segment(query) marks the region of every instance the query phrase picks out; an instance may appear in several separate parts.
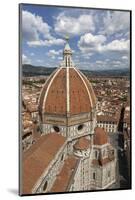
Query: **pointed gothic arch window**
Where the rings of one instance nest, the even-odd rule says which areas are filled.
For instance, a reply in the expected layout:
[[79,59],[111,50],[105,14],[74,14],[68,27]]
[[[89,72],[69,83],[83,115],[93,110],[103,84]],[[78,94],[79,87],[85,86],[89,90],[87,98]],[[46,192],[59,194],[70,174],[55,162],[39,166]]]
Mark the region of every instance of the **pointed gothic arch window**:
[[68,64],[70,67],[70,58],[68,56]]
[[96,174],[97,173],[93,172],[93,180],[97,179],[96,178]]
[[64,158],[64,154],[62,154],[61,159],[62,162]]
[[95,154],[95,158],[98,159],[98,151],[96,149]]
[[48,184],[48,182],[46,181],[43,186],[43,191],[46,191]]
[[67,56],[65,60],[66,60],[66,66],[67,68],[67,63],[68,65],[67,60]]
[[103,151],[103,156],[104,158],[106,151],[105,153],[105,148]]

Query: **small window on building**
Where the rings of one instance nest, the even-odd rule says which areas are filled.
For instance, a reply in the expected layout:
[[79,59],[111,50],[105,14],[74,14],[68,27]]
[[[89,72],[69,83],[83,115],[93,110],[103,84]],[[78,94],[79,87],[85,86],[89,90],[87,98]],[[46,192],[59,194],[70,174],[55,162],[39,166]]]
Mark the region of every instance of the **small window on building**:
[[96,173],[94,171],[93,176],[93,180],[97,179],[96,178]]
[[103,150],[103,158],[105,155],[105,150]]
[[43,186],[43,191],[46,191],[48,183],[47,181],[46,181]]
[[25,135],[23,135],[22,139],[25,139],[31,136],[32,136],[32,132],[30,132],[26,133]]
[[114,155],[114,150],[113,151],[112,149],[111,154]]
[[58,126],[53,126],[53,129],[57,132],[61,131],[60,130]]
[[63,161],[64,155],[62,153],[61,160],[62,161]]
[[96,160],[98,156],[98,152],[96,151],[95,151],[95,156]]
[[32,144],[35,144],[36,141],[34,140],[33,139]]
[[110,177],[110,171],[108,171],[108,177]]

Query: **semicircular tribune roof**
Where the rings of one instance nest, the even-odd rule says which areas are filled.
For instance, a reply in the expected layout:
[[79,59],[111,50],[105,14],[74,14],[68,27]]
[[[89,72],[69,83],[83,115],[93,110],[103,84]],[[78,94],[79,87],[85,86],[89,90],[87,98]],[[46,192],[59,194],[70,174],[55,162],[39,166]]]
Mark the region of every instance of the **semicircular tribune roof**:
[[75,142],[74,148],[77,150],[86,150],[90,148],[90,140],[86,139],[85,137],[81,137],[81,139],[80,137],[76,143]]

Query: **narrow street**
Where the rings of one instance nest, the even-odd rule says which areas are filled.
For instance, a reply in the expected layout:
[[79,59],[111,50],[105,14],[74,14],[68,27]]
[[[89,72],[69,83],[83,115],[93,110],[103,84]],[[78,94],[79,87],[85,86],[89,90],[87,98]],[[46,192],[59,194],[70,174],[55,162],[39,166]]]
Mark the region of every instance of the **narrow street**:
[[120,132],[116,132],[118,133],[108,135],[110,136],[110,143],[116,148],[117,152],[117,165],[116,170],[117,170],[116,174],[117,180],[115,184],[113,184],[112,188],[111,186],[112,190],[114,188],[121,188],[126,189],[130,188],[130,183],[129,185],[130,181],[128,175],[128,167],[126,157],[123,150],[123,137],[121,133]]

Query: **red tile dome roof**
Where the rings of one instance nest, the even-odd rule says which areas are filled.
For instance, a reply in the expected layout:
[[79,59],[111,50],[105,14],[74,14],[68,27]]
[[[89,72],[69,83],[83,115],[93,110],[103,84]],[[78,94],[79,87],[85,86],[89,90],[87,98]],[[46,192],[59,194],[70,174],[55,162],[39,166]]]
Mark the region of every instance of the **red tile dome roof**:
[[91,112],[92,108],[95,107],[96,103],[96,99],[92,86],[84,75],[84,74],[79,71],[74,65],[71,57],[72,53],[72,51],[70,48],[68,42],[65,46],[63,53],[63,61],[60,67],[55,70],[48,79],[45,84],[42,90],[39,101],[39,108],[40,114],[51,114],[64,115],[68,114],[71,115],[85,113]]
[[[75,67],[69,68],[60,67],[52,74],[46,82],[42,90],[40,98],[39,105],[40,113],[46,113],[64,115],[67,113],[70,113],[70,115],[91,112],[91,109],[95,106],[96,102],[96,100],[94,92],[91,85],[85,76],[77,69]],[[67,81],[67,77],[68,79],[68,84]]]
[[99,127],[97,127],[96,129],[95,127],[94,141],[94,145],[103,145],[107,143],[108,143],[108,138],[107,133],[104,131],[105,130]]

